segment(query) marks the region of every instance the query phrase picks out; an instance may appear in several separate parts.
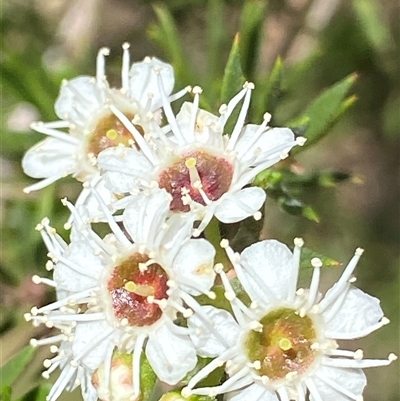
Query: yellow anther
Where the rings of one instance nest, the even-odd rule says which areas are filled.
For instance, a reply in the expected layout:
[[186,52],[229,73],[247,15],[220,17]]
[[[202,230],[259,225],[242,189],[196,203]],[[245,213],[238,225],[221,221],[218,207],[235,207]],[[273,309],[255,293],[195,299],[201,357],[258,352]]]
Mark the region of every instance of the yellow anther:
[[189,158],[185,161],[186,168],[187,167],[189,169],[195,167],[197,163],[197,160],[195,158],[191,157]]
[[111,129],[106,132],[106,137],[111,140],[115,140],[118,136],[118,133],[115,129]]
[[278,343],[279,348],[284,351],[287,351],[292,348],[292,344],[290,340],[287,338],[284,337],[280,339]]

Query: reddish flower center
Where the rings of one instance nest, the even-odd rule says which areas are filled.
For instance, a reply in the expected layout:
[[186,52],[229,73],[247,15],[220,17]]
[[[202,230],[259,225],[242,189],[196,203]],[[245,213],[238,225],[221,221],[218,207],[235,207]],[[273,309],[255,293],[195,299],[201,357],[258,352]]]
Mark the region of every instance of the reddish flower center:
[[161,316],[162,312],[158,304],[151,301],[152,299],[159,300],[167,298],[167,291],[169,287],[167,285],[168,277],[163,268],[158,263],[152,263],[148,256],[143,254],[135,253],[120,264],[114,267],[107,284],[107,288],[111,297],[112,306],[115,317],[120,320],[126,318],[131,326],[145,326],[150,325],[157,321]]
[[256,364],[256,370],[261,376],[265,375],[271,380],[276,380],[283,379],[288,373],[293,372],[300,374],[305,372],[314,360],[316,352],[311,349],[311,345],[315,342],[316,335],[312,320],[307,316],[301,317],[292,309],[287,308],[283,308],[270,313],[260,320],[263,327],[261,332],[255,331],[249,332],[245,341],[245,345],[250,361],[259,364],[259,370]]
[[211,154],[203,150],[196,150],[183,155],[180,159],[160,173],[158,178],[159,186],[167,190],[173,197],[170,208],[173,211],[189,212],[190,207],[182,202],[182,196],[189,195],[191,199],[201,204],[206,205],[204,195],[211,201],[218,200],[230,187],[233,175],[233,167],[231,163],[225,159]]
[[[110,147],[115,147],[121,144],[129,147],[133,140],[133,136],[118,118],[113,114],[109,114],[109,115],[102,117],[98,122],[92,133],[88,142],[87,151],[97,156],[102,151]],[[143,135],[145,130],[139,125],[134,125],[137,130]],[[125,113],[125,115],[128,119],[132,120],[134,116],[130,113]]]

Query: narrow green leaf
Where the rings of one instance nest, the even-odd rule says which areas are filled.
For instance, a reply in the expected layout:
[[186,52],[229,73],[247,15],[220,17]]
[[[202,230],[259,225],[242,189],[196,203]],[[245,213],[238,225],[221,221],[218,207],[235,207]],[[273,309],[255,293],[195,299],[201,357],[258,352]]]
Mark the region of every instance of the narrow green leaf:
[[235,236],[230,242],[232,247],[235,251],[240,252],[247,247],[256,242],[259,241],[260,233],[262,229],[263,225],[263,219],[257,220],[256,221],[253,217],[249,217],[241,222]]
[[305,206],[302,212],[302,216],[306,217],[308,220],[313,221],[319,223],[320,221],[319,215],[316,212],[311,206]]
[[45,383],[37,387],[30,391],[22,397],[17,400],[18,401],[46,401],[46,398],[48,395],[52,386],[50,383]]
[[304,247],[303,246],[301,253],[300,268],[303,269],[308,268],[312,268],[311,261],[313,258],[317,258],[321,260],[323,266],[328,267],[334,267],[339,266],[342,264],[341,263],[329,257],[323,255],[319,253],[315,252],[308,248]]
[[153,6],[155,12],[158,18],[159,25],[153,25],[149,28],[148,33],[149,37],[163,49],[167,57],[174,67],[176,77],[180,85],[194,84],[191,73],[191,69],[188,62],[188,57],[184,57],[183,49],[179,38],[178,31],[172,16],[167,7],[161,4],[158,4]]
[[141,359],[140,378],[141,388],[142,394],[141,401],[147,401],[151,399],[152,394],[157,378],[155,373],[149,363],[144,353],[142,353]]
[[245,80],[243,74],[241,65],[240,54],[239,46],[240,38],[239,34],[236,34],[233,43],[229,56],[225,69],[224,74],[221,91],[220,100],[221,103],[227,103],[234,95],[240,91],[242,87]]
[[298,127],[300,121],[304,121],[309,118],[308,127],[303,135],[308,139],[304,147],[296,147],[293,151],[298,152],[323,138],[348,108],[353,105],[357,98],[353,96],[346,98],[348,92],[354,84],[357,78],[357,74],[351,74],[326,90],[310,105],[300,117],[289,123],[289,127]]
[[353,0],[352,3],[354,10],[361,27],[362,31],[372,47],[378,53],[388,52],[394,44],[389,29],[389,25],[385,19],[385,14],[383,9],[383,5],[381,2],[373,0]]
[[11,386],[12,384],[24,370],[26,366],[32,359],[37,349],[30,346],[26,346],[4,365],[0,369],[0,376],[2,380],[2,386]]
[[264,21],[267,4],[266,0],[247,0],[244,4],[241,17],[241,27],[240,31],[241,39],[240,47],[244,74],[248,80],[254,80],[254,76],[258,59],[261,40],[262,27]]
[[[221,381],[224,375],[224,368],[222,367],[216,369],[206,377],[206,378],[199,382],[198,387],[210,387],[218,385]],[[206,358],[198,357],[197,363],[194,369],[188,373],[185,377],[181,382],[182,384],[187,385],[191,379],[193,377],[202,369],[210,363],[214,358]]]
[[273,113],[283,93],[282,88],[283,68],[283,64],[282,60],[279,56],[275,62],[274,66],[271,72],[267,78],[260,84],[262,85],[257,85],[255,93],[256,97],[255,98],[253,107],[254,111],[254,119],[261,120],[265,112]]
[[208,72],[207,87],[208,99],[210,99],[213,105],[217,100],[218,93],[219,80],[223,66],[221,62],[223,62],[223,57],[221,57],[227,37],[223,18],[225,14],[224,11],[224,4],[223,0],[209,0],[207,3],[207,34]]

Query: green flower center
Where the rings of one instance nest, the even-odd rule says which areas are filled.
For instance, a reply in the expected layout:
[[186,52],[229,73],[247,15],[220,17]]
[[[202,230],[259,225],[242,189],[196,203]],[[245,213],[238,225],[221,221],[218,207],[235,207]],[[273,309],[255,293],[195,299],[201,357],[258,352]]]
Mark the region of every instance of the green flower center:
[[168,298],[167,293],[168,287],[167,282],[169,278],[163,268],[158,264],[151,261],[147,255],[136,253],[118,265],[114,267],[107,283],[107,288],[110,295],[113,311],[116,318],[120,320],[127,319],[130,326],[145,326],[150,325],[157,321],[162,315],[162,311],[157,303],[152,300],[159,300]]
[[312,321],[308,316],[300,317],[293,309],[287,308],[281,308],[268,314],[259,321],[262,326],[262,331],[250,331],[245,340],[245,346],[249,360],[254,363],[255,362],[257,372],[262,376],[266,376],[271,380],[279,380],[284,378],[289,373],[294,372],[300,374],[305,372],[315,359],[315,352],[311,347],[316,340],[316,333]]
[[206,205],[201,190],[211,202],[217,200],[230,188],[233,175],[233,167],[231,163],[225,159],[211,154],[203,150],[195,150],[184,155],[169,167],[163,170],[159,175],[158,181],[160,187],[165,189],[172,195],[172,199],[170,209],[174,211],[188,212],[191,208],[182,201],[182,196],[186,194],[193,200],[201,204]]
[[[103,117],[99,120],[90,137],[88,142],[87,149],[88,153],[92,153],[95,157],[102,151],[108,148],[120,145],[129,146],[133,141],[133,137],[132,135],[118,118],[114,114],[110,114]],[[143,135],[145,130],[139,125],[134,125],[137,130]],[[130,113],[125,113],[125,116],[132,121],[134,115]]]

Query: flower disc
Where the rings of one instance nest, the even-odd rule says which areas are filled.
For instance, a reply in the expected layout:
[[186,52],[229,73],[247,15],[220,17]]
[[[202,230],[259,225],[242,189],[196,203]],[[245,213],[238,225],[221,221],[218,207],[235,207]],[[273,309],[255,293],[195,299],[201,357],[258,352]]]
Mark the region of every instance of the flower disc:
[[163,268],[158,263],[148,263],[149,257],[143,254],[136,253],[118,265],[114,267],[107,283],[107,289],[111,297],[111,301],[113,312],[116,318],[120,320],[126,318],[130,326],[145,326],[150,325],[157,321],[161,316],[162,312],[158,304],[151,301],[153,299],[158,300],[167,298],[167,282],[169,278]]
[[[118,118],[118,117],[113,114],[111,114],[101,117],[93,130],[88,143],[87,148],[88,153],[92,153],[95,157],[102,151],[110,147],[114,147],[119,145],[130,146],[133,140],[133,136]],[[139,125],[135,125],[135,128],[142,134],[144,133],[143,128]],[[131,120],[135,116],[130,113],[125,113],[126,117]]]
[[259,323],[263,326],[261,332],[255,331],[249,332],[245,340],[245,347],[247,351],[247,355],[251,362],[260,361],[260,368],[256,371],[262,376],[266,376],[271,380],[279,380],[284,378],[288,373],[295,372],[299,374],[304,373],[314,361],[315,353],[311,348],[316,338],[316,333],[311,319],[307,316],[302,317],[295,313],[295,310],[288,308],[282,308],[271,312],[261,319]]
[[194,201],[204,205],[206,204],[196,184],[200,184],[203,191],[210,201],[218,200],[230,187],[233,175],[233,167],[231,163],[225,159],[211,154],[203,150],[197,150],[188,153],[169,167],[168,167],[161,172],[158,179],[160,188],[166,189],[173,197],[170,207],[171,211],[179,211],[186,212],[190,210],[189,206],[182,203],[182,196],[186,191]]

